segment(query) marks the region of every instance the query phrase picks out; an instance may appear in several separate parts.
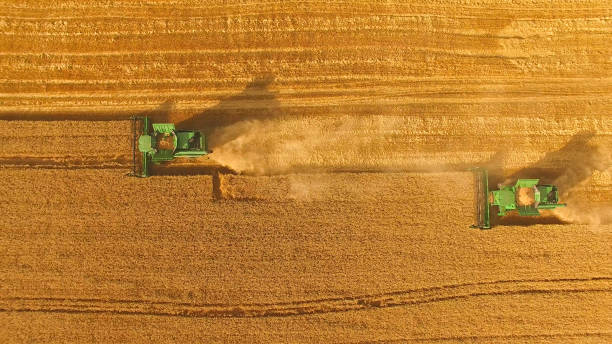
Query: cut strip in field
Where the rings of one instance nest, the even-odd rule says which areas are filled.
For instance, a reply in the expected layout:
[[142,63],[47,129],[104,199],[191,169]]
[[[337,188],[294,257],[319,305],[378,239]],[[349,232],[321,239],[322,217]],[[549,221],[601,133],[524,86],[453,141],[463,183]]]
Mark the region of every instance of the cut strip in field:
[[131,161],[131,134],[130,121],[0,121],[0,148],[0,168],[128,168]]

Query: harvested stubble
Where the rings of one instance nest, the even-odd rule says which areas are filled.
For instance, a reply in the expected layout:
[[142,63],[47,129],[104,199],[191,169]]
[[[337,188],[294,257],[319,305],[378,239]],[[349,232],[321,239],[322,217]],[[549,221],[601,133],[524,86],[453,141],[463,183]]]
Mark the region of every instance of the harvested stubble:
[[131,144],[131,130],[129,121],[97,121],[93,122],[83,121],[0,121],[0,147],[0,167],[11,167],[24,168],[28,167],[49,168],[72,168],[76,167],[119,168],[125,167],[132,163]]
[[[121,131],[112,123],[0,122],[0,338],[7,342],[375,342],[611,342],[610,231],[611,172],[599,163],[588,144],[611,147],[610,10],[603,1],[443,1],[190,1],[3,1],[0,22],[0,118],[5,119],[119,120],[138,112],[191,129],[215,130],[226,148],[214,151],[222,162],[249,173],[274,174],[299,171],[307,174],[257,177],[223,176],[216,185],[210,175],[128,179],[129,123]],[[421,174],[325,174],[350,171],[457,170],[477,163],[506,169],[498,175],[533,172],[557,179],[570,211],[563,219],[604,223],[598,226],[547,224],[499,227],[489,232],[469,231],[472,195],[469,175],[461,173]],[[166,168],[170,173],[202,166],[199,160]],[[77,126],[53,135],[54,125]],[[252,145],[237,145],[234,138]]]
[[[121,170],[44,170],[2,169],[0,173],[1,188],[7,191],[2,206],[4,229],[0,235],[2,258],[0,310],[18,311],[0,314],[6,322],[33,321],[41,326],[69,324],[102,340],[137,339],[146,331],[160,333],[160,338],[167,338],[170,325],[180,329],[177,338],[210,341],[230,332],[249,334],[255,341],[312,341],[330,339],[333,334],[364,340],[385,338],[384,329],[392,326],[402,338],[437,338],[440,333],[461,337],[519,337],[528,334],[561,340],[572,334],[582,339],[601,336],[602,317],[609,308],[610,282],[609,248],[610,224],[595,232],[579,225],[538,225],[528,228],[503,226],[487,232],[469,230],[472,201],[470,173],[349,173],[261,177],[225,176],[225,189],[235,191],[231,198],[213,198],[211,176],[183,176],[140,179],[125,177]],[[134,315],[146,317],[149,325],[115,333],[102,333],[93,328],[93,321],[106,324],[129,323]],[[495,328],[476,321],[467,326],[435,327],[440,313],[457,320],[486,315],[497,319]],[[357,321],[372,329],[359,335],[345,328]],[[534,319],[528,329],[509,314],[521,314],[521,319]],[[214,329],[206,334],[189,332],[194,326]],[[559,317],[552,310],[573,305],[570,311]],[[39,331],[27,338],[49,338],[49,332]],[[149,328],[163,315],[165,325]],[[429,327],[426,332],[415,331],[424,324]],[[576,317],[589,319],[590,323],[576,321]],[[68,333],[60,333],[57,338],[67,338]],[[79,333],[70,338],[84,340]]]

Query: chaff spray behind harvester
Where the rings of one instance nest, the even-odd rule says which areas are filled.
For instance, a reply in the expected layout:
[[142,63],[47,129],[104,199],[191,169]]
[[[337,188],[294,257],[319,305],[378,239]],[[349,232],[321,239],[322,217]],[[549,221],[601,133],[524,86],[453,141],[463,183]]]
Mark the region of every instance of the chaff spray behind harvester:
[[518,211],[520,216],[539,216],[542,209],[553,209],[559,207],[564,207],[567,205],[559,202],[559,193],[556,186],[552,185],[539,185],[539,179],[518,179],[514,185],[498,185],[498,190],[489,191],[488,171],[483,168],[476,168],[472,170],[474,174],[475,196],[475,222],[472,228],[488,229],[491,228],[490,210],[491,206],[498,206],[498,216],[504,216],[511,211]]
[[174,124],[170,123],[152,123],[148,117],[137,116],[132,118],[132,139],[133,169],[129,175],[139,177],[149,177],[151,164],[157,164],[169,161],[179,157],[192,158],[196,158],[208,154],[206,140],[205,136],[199,130],[176,130]]

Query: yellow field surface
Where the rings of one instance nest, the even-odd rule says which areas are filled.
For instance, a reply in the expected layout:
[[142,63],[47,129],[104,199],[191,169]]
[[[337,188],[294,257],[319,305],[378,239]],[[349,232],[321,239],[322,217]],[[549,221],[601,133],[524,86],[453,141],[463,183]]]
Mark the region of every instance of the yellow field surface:
[[[610,343],[612,339],[612,7],[610,1],[251,1],[4,1],[0,5],[0,343],[94,342],[397,343],[411,342],[460,343]],[[472,230],[474,187],[469,167],[488,167],[492,187],[524,177],[556,184],[567,207],[547,212],[540,217],[495,217],[493,230]],[[213,154],[195,159],[181,159],[153,168],[152,178],[128,178],[133,160],[130,115],[148,115],[155,121],[203,131]]]

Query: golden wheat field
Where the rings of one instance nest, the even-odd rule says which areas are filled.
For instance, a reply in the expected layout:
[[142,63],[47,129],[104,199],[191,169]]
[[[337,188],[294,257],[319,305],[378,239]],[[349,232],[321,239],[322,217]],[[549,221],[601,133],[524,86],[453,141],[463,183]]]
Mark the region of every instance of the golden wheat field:
[[[371,0],[291,1],[239,0],[0,1],[0,343],[413,343],[612,343],[612,1],[459,0],[375,1]],[[493,230],[470,229],[474,216],[474,181],[470,167],[487,167],[492,185],[511,183],[518,178],[536,178],[557,185],[567,207],[545,212],[542,217],[495,217]],[[204,132],[214,153],[195,159],[181,159],[154,167],[150,178],[128,177],[132,164],[132,114]]]

